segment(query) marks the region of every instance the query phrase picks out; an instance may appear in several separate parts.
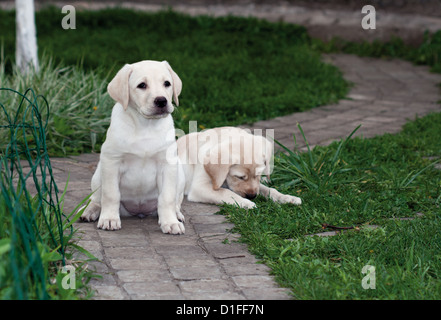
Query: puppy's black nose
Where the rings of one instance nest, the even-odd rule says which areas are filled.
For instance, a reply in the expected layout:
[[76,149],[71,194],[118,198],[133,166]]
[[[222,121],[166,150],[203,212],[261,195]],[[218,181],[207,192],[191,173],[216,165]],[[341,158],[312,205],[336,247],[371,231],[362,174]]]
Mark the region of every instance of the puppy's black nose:
[[155,106],[159,108],[164,108],[167,104],[167,100],[166,98],[161,96],[162,97],[159,97],[155,98],[154,103]]
[[257,194],[258,193],[250,193],[252,194],[246,193],[246,195],[245,195],[247,199],[253,200],[252,199],[256,198]]

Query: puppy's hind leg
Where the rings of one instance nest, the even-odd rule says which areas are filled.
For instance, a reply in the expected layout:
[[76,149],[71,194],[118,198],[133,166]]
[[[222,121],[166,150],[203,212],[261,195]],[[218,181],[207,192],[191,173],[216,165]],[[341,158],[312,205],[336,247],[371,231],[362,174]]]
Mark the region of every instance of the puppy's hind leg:
[[100,168],[100,164],[99,162],[97,168],[92,178],[91,187],[94,191],[90,199],[90,203],[87,205],[80,208],[79,210],[85,209],[80,219],[87,222],[95,221],[99,218],[101,211],[101,189]]
[[182,212],[181,206],[183,199],[183,193],[181,198],[181,196],[177,199],[176,210],[176,214],[178,221],[183,222],[185,222],[185,217]]
[[[85,209],[80,219],[83,221],[88,222],[95,221],[99,218],[101,210],[101,206],[97,203],[93,202],[90,202],[88,206]],[[80,209],[80,210],[84,208],[84,206]]]

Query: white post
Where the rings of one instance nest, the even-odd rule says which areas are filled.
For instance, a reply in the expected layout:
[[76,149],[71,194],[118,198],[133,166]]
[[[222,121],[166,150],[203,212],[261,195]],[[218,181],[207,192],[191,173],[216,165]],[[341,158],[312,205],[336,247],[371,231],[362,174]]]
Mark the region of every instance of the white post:
[[16,0],[16,63],[20,70],[24,73],[28,72],[32,65],[36,72],[39,68],[37,52],[37,45],[36,34],[35,19],[34,0]]

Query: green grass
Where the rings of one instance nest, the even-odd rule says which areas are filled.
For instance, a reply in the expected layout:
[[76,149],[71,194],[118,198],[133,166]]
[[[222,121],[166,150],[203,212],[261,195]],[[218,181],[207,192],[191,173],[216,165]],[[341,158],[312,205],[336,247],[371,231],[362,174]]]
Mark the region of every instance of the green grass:
[[[67,183],[63,193],[58,188],[53,175],[47,148],[45,131],[48,126],[50,116],[46,99],[29,89],[22,93],[9,89],[1,89],[2,96],[10,96],[9,102],[14,101],[15,108],[6,108],[0,102],[0,110],[4,118],[1,125],[3,139],[8,143],[0,149],[0,299],[73,299],[90,297],[91,293],[87,283],[93,275],[87,267],[87,261],[94,258],[77,244],[78,238],[72,225],[80,216],[83,210],[76,211],[89,198],[87,197],[69,214],[64,213],[64,199],[67,189]],[[65,264],[75,268],[75,284],[72,277],[66,282],[69,286],[63,286],[64,276],[62,268]],[[80,258],[80,252],[85,258]]]
[[[28,88],[32,88],[37,93],[44,96],[48,102],[50,115],[47,126],[47,147],[50,154],[55,155],[77,154],[83,152],[98,151],[110,121],[110,111],[113,104],[112,100],[106,92],[107,82],[100,77],[93,71],[86,72],[75,66],[65,67],[55,63],[53,59],[43,56],[40,62],[40,72],[36,73],[32,71],[27,74],[23,74],[14,67],[11,75],[5,72],[6,64],[0,61],[0,87],[9,88],[24,93]],[[6,91],[0,91],[0,102],[7,113],[11,115],[15,114],[18,103],[18,97]],[[8,129],[0,129],[0,142],[1,150],[9,142],[8,137],[5,133]],[[0,112],[0,125],[5,124],[7,120],[5,112]],[[44,111],[43,116],[47,116],[48,112]]]
[[[94,294],[88,284],[93,277],[97,277],[92,269],[88,267],[88,262],[96,259],[78,244],[79,237],[76,229],[70,230],[70,226],[81,216],[75,210],[68,214],[61,224],[62,232],[60,237],[59,228],[59,222],[56,218],[56,214],[50,206],[46,204],[39,208],[41,204],[38,196],[32,197],[30,205],[23,196],[14,206],[13,214],[4,197],[0,198],[0,300],[20,299],[31,300],[39,299],[66,300],[89,299]],[[62,265],[66,262],[75,268],[75,283],[67,281],[70,287],[63,287],[63,280],[67,273],[63,273]],[[27,220],[26,224],[29,228],[18,232],[17,222],[14,214],[22,215]],[[66,251],[64,257],[59,251],[62,242]],[[59,202],[62,209],[64,198],[64,192]],[[53,240],[52,235],[56,235],[56,244]],[[12,192],[12,186],[6,186]],[[79,259],[80,253],[84,255]]]
[[[56,74],[60,62],[65,66],[79,65],[85,70],[83,76],[73,71],[72,90],[64,90],[66,103],[71,115],[76,115],[84,119],[90,115],[92,106],[98,105],[100,113],[109,116],[112,105],[103,94],[105,89],[95,75],[90,76],[88,72],[94,72],[107,82],[124,64],[147,59],[168,61],[183,81],[183,90],[179,99],[181,105],[174,115],[177,127],[188,131],[188,120],[197,120],[201,128],[225,125],[236,125],[305,110],[321,105],[336,102],[347,94],[348,85],[337,68],[322,62],[319,53],[310,48],[310,39],[304,27],[280,23],[276,24],[254,19],[227,17],[220,18],[200,17],[195,18],[169,11],[165,11],[153,14],[120,9],[111,9],[99,11],[77,11],[76,30],[62,30],[60,22],[63,16],[60,9],[48,9],[36,13],[39,52],[53,58],[52,67],[43,72]],[[92,122],[77,123],[74,118],[71,123],[67,117],[59,120],[57,131],[60,136],[57,147],[68,145],[59,151],[69,153],[92,150],[90,132],[95,132],[96,128],[86,131]],[[0,11],[0,41],[4,47],[5,72],[11,75],[15,51],[14,20],[13,12]],[[37,92],[49,98],[54,94],[46,88],[50,86],[56,91],[64,82],[51,76],[49,84],[42,85]],[[80,100],[88,94],[94,96],[95,102]],[[84,142],[84,146],[69,146],[72,142]],[[98,146],[102,142],[103,134],[96,136]],[[69,99],[69,93],[80,92]],[[96,79],[94,84],[90,83],[89,77]],[[57,108],[57,104],[51,104],[51,108]]]
[[[316,147],[310,152],[276,156],[272,184],[281,191],[299,196],[304,200],[302,206],[280,205],[262,198],[257,199],[257,208],[249,211],[230,206],[224,206],[222,211],[235,225],[234,230],[242,235],[241,240],[247,243],[251,252],[268,264],[281,285],[290,288],[295,299],[441,299],[441,237],[439,232],[441,225],[441,170],[434,167],[441,155],[441,126],[441,113],[436,113],[408,123],[403,132],[396,135],[388,134],[370,139],[355,138],[348,141],[339,150],[340,142],[326,147]],[[362,269],[366,265],[376,266],[376,290],[366,290],[361,287]],[[358,226],[360,230],[351,230],[332,237],[305,236],[322,232],[322,223],[341,227]],[[379,225],[376,229],[367,228],[367,224]],[[405,217],[412,217],[414,220],[397,220]],[[309,170],[303,170],[299,163],[303,164]],[[320,180],[328,183],[311,183]]]

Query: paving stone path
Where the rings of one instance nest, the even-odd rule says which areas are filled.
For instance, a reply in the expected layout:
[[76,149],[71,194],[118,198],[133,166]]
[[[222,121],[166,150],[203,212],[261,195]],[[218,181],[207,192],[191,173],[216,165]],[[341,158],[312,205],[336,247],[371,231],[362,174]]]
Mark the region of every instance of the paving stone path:
[[[111,232],[96,229],[96,223],[75,223],[82,233],[81,245],[102,261],[93,264],[104,278],[92,281],[92,286],[97,292],[95,299],[291,299],[288,290],[280,287],[275,283],[268,267],[260,263],[247,250],[247,246],[236,241],[240,236],[229,231],[234,226],[226,221],[224,217],[215,213],[220,209],[216,206],[185,201],[183,209],[186,216],[185,235],[177,236],[161,234],[156,217],[122,219],[122,230]],[[325,60],[341,69],[345,78],[354,84],[346,100],[342,100],[337,104],[320,107],[312,110],[256,123],[248,127],[252,129],[274,129],[276,139],[289,147],[294,147],[292,134],[299,134],[295,123],[301,124],[311,145],[325,144],[348,135],[358,125],[363,124],[357,135],[371,137],[380,134],[398,132],[406,121],[433,111],[441,111],[440,105],[436,103],[441,98],[438,85],[441,81],[441,75],[430,73],[428,67],[418,66],[399,60],[382,60],[337,54],[323,56]],[[51,159],[55,177],[61,189],[70,173],[65,209],[70,210],[90,192],[90,180],[99,158],[99,154],[84,154],[80,156]]]

